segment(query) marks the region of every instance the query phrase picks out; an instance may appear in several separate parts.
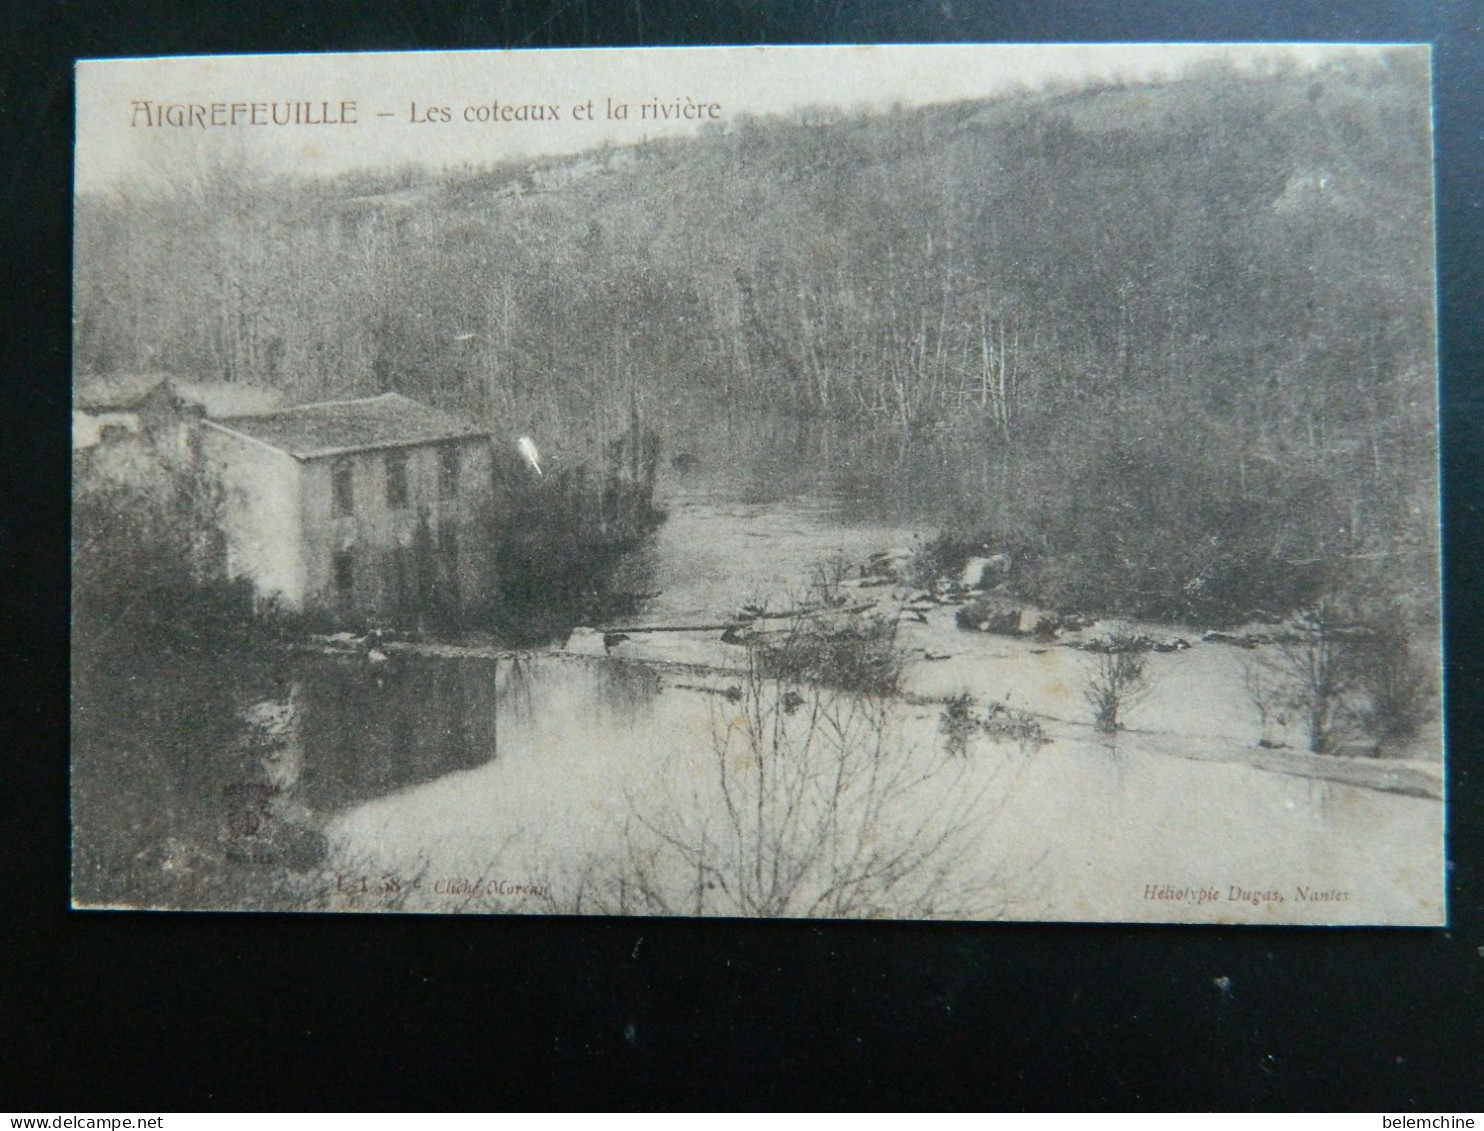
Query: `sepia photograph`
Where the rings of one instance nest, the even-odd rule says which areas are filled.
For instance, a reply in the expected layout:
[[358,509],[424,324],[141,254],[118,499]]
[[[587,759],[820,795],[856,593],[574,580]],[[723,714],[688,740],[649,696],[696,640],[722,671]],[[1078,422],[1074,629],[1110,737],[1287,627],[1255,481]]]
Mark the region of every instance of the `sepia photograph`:
[[606,49],[87,60],[77,64],[73,327],[72,905],[86,909],[1403,926],[1446,924],[1431,56],[1427,45],[1295,43]]

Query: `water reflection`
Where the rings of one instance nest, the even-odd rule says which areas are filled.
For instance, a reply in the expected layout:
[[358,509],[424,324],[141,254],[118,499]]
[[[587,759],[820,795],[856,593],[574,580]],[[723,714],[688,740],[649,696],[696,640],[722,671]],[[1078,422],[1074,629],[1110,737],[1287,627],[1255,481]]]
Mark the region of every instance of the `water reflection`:
[[[154,729],[112,730],[119,759],[150,755],[120,781],[153,782],[152,767],[169,780],[157,788],[160,821],[148,835],[160,851],[140,861],[168,904],[194,906],[293,906],[285,889],[248,890],[291,869],[312,885],[322,873],[356,865],[445,879],[474,875],[550,885],[555,900],[567,898],[581,870],[620,868],[614,846],[626,820],[654,811],[660,797],[687,804],[712,761],[716,734],[737,711],[731,700],[645,667],[611,658],[538,654],[497,660],[398,656],[383,664],[317,655],[298,656],[272,670],[242,669],[227,683],[198,670],[199,699],[175,698],[168,719],[138,715]],[[1024,918],[1209,918],[1209,911],[1144,902],[1145,883],[1242,884],[1257,890],[1297,881],[1352,889],[1357,902],[1335,910],[1354,919],[1412,914],[1442,815],[1436,802],[1285,775],[1235,763],[1192,760],[1150,748],[1148,735],[1126,733],[1112,749],[1084,727],[1060,727],[1050,744],[1028,752],[974,740],[953,758],[997,799],[984,812],[983,856],[963,863],[1009,885],[1015,901],[985,906],[984,913]],[[79,866],[103,868],[140,852],[139,835],[120,825],[117,844],[98,843],[101,824],[92,829]],[[902,740],[925,751],[942,746],[938,709],[903,707]],[[79,805],[95,807],[87,759],[81,761]],[[540,910],[528,900],[498,904],[508,910]],[[232,867],[212,870],[212,853]],[[449,910],[430,896],[425,909]],[[1229,913],[1252,919],[1245,904]]]
[[299,782],[299,799],[313,811],[335,810],[461,769],[483,764],[497,754],[496,723],[501,686],[499,669],[490,663],[459,658],[419,662],[398,657],[378,665],[332,658],[312,658],[302,663],[297,672],[303,699],[302,742],[308,752]]
[[644,666],[596,660],[588,662],[527,655],[499,659],[399,657],[379,666],[333,657],[310,657],[298,665],[292,694],[284,700],[265,700],[251,709],[260,732],[276,736],[261,743],[264,754],[273,753],[264,775],[313,812],[329,813],[498,759],[521,746],[523,737],[557,719],[582,718],[585,726],[597,729],[641,724],[661,689],[660,677]]
[[[980,912],[1019,918],[1209,919],[1210,909],[1172,907],[1144,899],[1145,884],[1194,883],[1264,890],[1307,882],[1355,891],[1356,903],[1326,910],[1351,919],[1409,913],[1418,898],[1405,879],[1434,844],[1441,811],[1435,802],[1277,774],[1244,764],[1184,759],[1144,748],[1133,733],[1111,746],[1084,729],[1062,729],[1050,744],[1030,752],[977,740],[951,761],[969,772],[964,789],[988,788],[980,854],[954,863],[968,874],[995,877],[997,895]],[[499,716],[500,756],[466,772],[419,784],[343,811],[330,822],[329,835],[343,857],[410,874],[462,876],[472,871],[549,885],[559,908],[584,875],[628,882],[622,832],[626,821],[663,811],[666,798],[699,825],[720,827],[702,789],[719,725],[738,710],[724,697],[664,682],[642,666],[599,657],[580,660],[548,656],[530,661],[523,674],[524,710]],[[923,752],[942,745],[937,712],[904,706],[898,711],[901,741]],[[483,909],[540,910],[519,901],[494,902]],[[1250,921],[1255,914],[1244,903],[1219,912]],[[430,895],[426,909],[447,909]]]

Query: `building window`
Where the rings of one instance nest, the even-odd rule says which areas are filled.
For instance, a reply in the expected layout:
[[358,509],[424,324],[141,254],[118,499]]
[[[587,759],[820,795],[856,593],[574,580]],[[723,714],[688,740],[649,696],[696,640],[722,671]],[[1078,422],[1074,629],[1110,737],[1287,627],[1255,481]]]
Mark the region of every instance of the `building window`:
[[333,468],[332,477],[333,513],[335,517],[348,517],[354,513],[354,488],[353,465],[347,461],[336,464]]
[[459,493],[460,455],[458,447],[445,447],[440,450],[439,480],[440,496],[445,499],[456,499]]
[[386,495],[387,506],[391,509],[405,509],[408,505],[408,456],[404,453],[393,453],[386,457],[387,486]]
[[392,557],[394,597],[397,609],[404,613],[412,610],[416,594],[415,589],[416,578],[412,552],[409,548],[398,546],[393,549]]
[[436,579],[443,601],[457,601],[460,590],[458,553],[459,549],[456,526],[446,520],[438,532],[438,542],[439,562]]
[[342,595],[348,595],[353,592],[354,584],[354,577],[353,558],[351,552],[338,552],[333,555],[333,568],[335,589]]

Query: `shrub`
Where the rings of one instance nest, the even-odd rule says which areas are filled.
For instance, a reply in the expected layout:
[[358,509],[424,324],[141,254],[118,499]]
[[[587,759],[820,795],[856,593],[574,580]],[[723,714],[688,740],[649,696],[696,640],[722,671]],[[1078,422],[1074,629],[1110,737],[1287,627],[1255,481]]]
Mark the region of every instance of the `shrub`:
[[1147,657],[1130,639],[1116,635],[1110,638],[1107,651],[1097,653],[1084,688],[1084,697],[1094,711],[1094,726],[1101,734],[1112,735],[1124,727],[1123,717],[1128,710],[1147,697],[1153,686],[1146,669]]
[[759,638],[753,647],[760,670],[770,678],[877,695],[891,695],[899,689],[905,659],[896,645],[895,624],[887,618],[844,615],[829,617],[799,617],[788,631],[780,636]]
[[939,729],[947,738],[947,748],[950,753],[961,756],[967,753],[969,743],[974,736],[981,735],[996,743],[1013,742],[1023,750],[1037,749],[1050,741],[1040,721],[1027,712],[1010,708],[1003,703],[995,702],[982,712],[976,711],[971,697],[965,692],[946,701],[940,718]]
[[908,572],[908,582],[919,588],[928,588],[941,578],[958,578],[970,558],[987,553],[987,547],[993,544],[988,534],[978,533],[967,537],[944,531],[923,545],[913,556]]

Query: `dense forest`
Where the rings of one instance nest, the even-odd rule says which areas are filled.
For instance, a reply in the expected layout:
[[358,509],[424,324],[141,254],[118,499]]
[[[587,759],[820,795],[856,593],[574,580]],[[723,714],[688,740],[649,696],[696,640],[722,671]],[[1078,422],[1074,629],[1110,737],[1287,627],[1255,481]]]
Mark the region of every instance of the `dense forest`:
[[872,497],[1013,556],[1015,586],[1046,605],[1215,622],[1295,609],[1336,594],[1400,609],[1413,625],[1436,617],[1435,401],[1429,84],[1424,53],[1405,51],[1251,71],[1212,64],[1160,83],[1108,83],[874,114],[820,108],[785,118],[739,119],[696,136],[515,165],[434,172],[414,168],[307,182],[224,165],[160,196],[113,194],[78,199],[75,352],[78,379],[144,371],[276,386],[293,402],[393,391],[477,414],[505,435],[533,434],[557,461],[597,460],[637,407],[669,447],[720,463],[787,457],[813,474],[872,484]]

